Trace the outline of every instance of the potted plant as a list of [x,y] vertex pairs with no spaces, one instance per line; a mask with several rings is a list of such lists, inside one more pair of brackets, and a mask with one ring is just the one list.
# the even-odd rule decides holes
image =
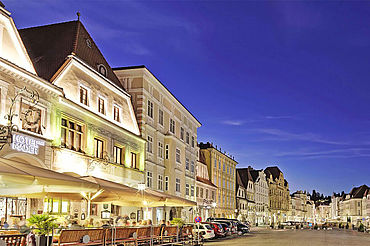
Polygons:
[[179,218],[173,218],[173,221],[172,219],[171,224],[176,225],[179,227],[182,227],[185,223],[183,219]]
[[48,214],[44,213],[45,214],[36,214],[32,215],[29,219],[27,219],[29,226],[33,227],[33,230],[36,235],[36,245],[39,246],[45,246],[49,245],[50,246],[52,243],[52,237],[48,236],[52,231],[54,227],[55,229],[58,225],[55,223],[56,219]]

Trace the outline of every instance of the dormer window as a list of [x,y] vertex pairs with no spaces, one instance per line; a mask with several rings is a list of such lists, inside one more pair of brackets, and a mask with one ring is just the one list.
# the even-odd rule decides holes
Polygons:
[[104,76],[105,78],[107,75],[107,71],[106,67],[102,64],[99,64],[98,67],[98,72]]

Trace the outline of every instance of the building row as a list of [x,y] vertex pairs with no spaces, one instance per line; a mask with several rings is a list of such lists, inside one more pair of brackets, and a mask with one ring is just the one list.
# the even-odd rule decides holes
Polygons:
[[146,66],[136,66],[112,68],[109,64],[80,20],[21,29],[17,29],[9,11],[0,4],[0,203],[0,214],[1,222],[20,219],[34,214],[51,213],[61,220],[76,220],[81,223],[92,217],[95,221],[118,217],[128,218],[135,221],[151,219],[153,223],[182,217],[185,221],[192,221],[197,214],[204,217],[215,216],[233,218],[235,214],[235,172],[237,163],[234,158],[210,144],[197,143],[197,130],[202,124],[163,84]]

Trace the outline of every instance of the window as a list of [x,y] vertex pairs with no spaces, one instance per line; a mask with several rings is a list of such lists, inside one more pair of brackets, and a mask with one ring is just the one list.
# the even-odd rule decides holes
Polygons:
[[191,172],[194,173],[195,169],[194,171],[195,168],[194,161],[191,161]]
[[203,188],[200,188],[200,198],[203,198]]
[[164,120],[162,119],[164,119],[163,114],[163,112],[160,108],[159,111],[159,121],[158,121],[160,125],[164,126],[163,125]]
[[153,103],[152,102],[148,100],[148,116],[152,118],[153,118]]
[[44,212],[47,213],[60,214],[64,214],[69,213],[70,206],[68,201],[58,199],[54,199],[50,198],[51,199],[44,199]]
[[186,158],[186,170],[190,170],[190,165],[189,160],[190,159]]
[[221,160],[219,160],[219,170],[221,170]]
[[82,87],[80,87],[80,103],[85,104],[83,105],[88,105],[88,90]]
[[102,140],[95,138],[94,139],[95,153],[95,157],[99,158],[103,158],[104,148],[104,142]]
[[193,148],[195,145],[195,140],[194,136],[192,136],[192,140],[191,145]]
[[208,189],[206,189],[205,196],[206,199],[208,199]]
[[181,140],[184,140],[184,130],[181,126],[180,132],[180,136]]
[[114,113],[113,111],[114,116],[114,120],[118,122],[120,122],[120,111],[119,107],[115,106],[113,107],[114,109]]
[[137,169],[138,168],[137,165],[137,154],[132,152],[131,153],[131,168]]
[[114,162],[118,164],[122,164],[122,148],[118,147],[119,146],[114,146],[113,153],[114,158]]
[[163,158],[163,143],[162,142],[158,142],[158,157]]
[[165,159],[169,159],[169,145],[165,145]]
[[194,197],[194,185],[191,185],[191,196]]
[[168,191],[169,189],[169,177],[167,176],[165,176],[165,190]]
[[149,153],[153,153],[152,145],[153,143],[153,138],[150,136],[148,136],[147,139],[148,139],[147,146],[147,150]]
[[99,97],[98,100],[98,112],[102,114],[105,114],[105,102],[103,98]]
[[199,197],[199,187],[196,187],[196,196]]
[[176,161],[177,163],[181,163],[181,153],[180,149],[176,149]]
[[216,199],[215,198],[215,192],[213,190],[211,194],[212,194],[212,200]]
[[151,188],[152,186],[152,172],[149,172],[148,170],[147,175],[147,187]]
[[189,196],[190,193],[189,190],[190,192],[189,188],[190,188],[188,183],[187,185],[186,183],[186,187],[185,194],[187,196]]
[[175,121],[171,119],[170,120],[170,132],[174,134],[175,134]]
[[83,129],[82,125],[72,121],[66,119],[62,119],[61,130],[61,144],[62,146],[73,150],[82,152],[82,147]]
[[176,178],[176,192],[180,192],[180,187],[181,189],[180,184],[180,179],[178,178]]
[[102,64],[99,64],[98,67],[98,72],[104,76],[105,78],[107,75],[107,71],[106,67]]
[[189,141],[190,137],[189,132],[186,132],[186,143],[189,144],[189,143],[190,139]]
[[158,175],[158,188],[159,190],[163,190],[163,176],[162,175]]
[[217,169],[217,161],[218,160],[214,159],[214,168]]

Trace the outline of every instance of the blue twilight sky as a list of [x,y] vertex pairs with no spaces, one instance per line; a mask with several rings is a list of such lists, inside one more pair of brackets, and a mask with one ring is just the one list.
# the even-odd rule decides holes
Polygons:
[[292,191],[297,189],[316,190],[328,194],[334,191],[348,191],[355,185],[370,184],[370,46],[370,2],[354,2],[248,1],[96,1],[83,0],[43,1],[10,0],[3,1],[13,17],[18,28],[28,27],[76,19],[76,12],[81,11],[81,19],[112,67],[145,64],[203,124],[198,133],[198,141],[211,141],[236,157],[240,167],[251,165],[255,168],[263,168],[269,165],[278,165],[284,173]]

